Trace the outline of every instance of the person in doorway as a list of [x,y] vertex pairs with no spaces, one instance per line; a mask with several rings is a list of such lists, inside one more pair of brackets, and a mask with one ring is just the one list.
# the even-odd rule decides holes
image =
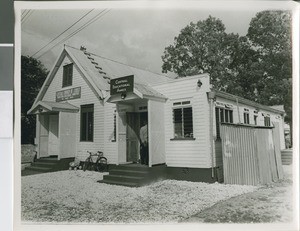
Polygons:
[[140,129],[140,141],[141,143],[140,148],[140,152],[141,164],[146,165],[148,165],[149,158],[148,149],[148,129],[147,122],[148,121],[144,120],[142,122],[142,127]]

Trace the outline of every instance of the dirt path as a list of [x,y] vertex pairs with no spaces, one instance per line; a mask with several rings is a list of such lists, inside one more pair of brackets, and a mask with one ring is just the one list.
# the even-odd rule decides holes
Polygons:
[[227,200],[219,202],[213,206],[204,210],[201,212],[183,221],[183,222],[224,223],[259,223],[282,222],[292,222],[292,198],[293,196],[291,166],[288,166],[291,168],[285,167],[285,179],[280,182],[264,186],[256,191],[231,198]]

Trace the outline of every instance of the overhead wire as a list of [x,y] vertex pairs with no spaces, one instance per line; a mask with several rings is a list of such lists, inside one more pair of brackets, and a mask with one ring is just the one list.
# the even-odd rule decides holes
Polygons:
[[86,13],[75,22],[62,32],[51,40],[51,41],[46,44],[32,55],[30,56],[32,57],[39,53],[42,50],[49,45],[58,38],[69,30],[78,23],[89,14],[95,9],[93,9],[91,10]]
[[[105,10],[103,10],[88,21],[73,32],[65,38],[63,39],[59,42],[54,45],[46,51],[37,57],[37,60],[49,51],[58,45],[64,42],[72,37],[84,29],[88,26],[96,21],[101,18],[111,10],[103,9]],[[104,13],[102,13],[106,10],[108,10]]]

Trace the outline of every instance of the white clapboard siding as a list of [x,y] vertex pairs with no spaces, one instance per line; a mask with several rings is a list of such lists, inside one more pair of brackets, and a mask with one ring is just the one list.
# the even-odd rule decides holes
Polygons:
[[[209,92],[209,80],[208,76],[201,76],[187,79],[183,79],[159,86],[154,86],[154,88],[163,94],[168,98],[165,108],[165,131],[166,153],[166,162],[167,166],[172,167],[211,168],[211,157],[209,137],[209,105],[207,96],[207,92]],[[191,102],[193,113],[193,131],[195,140],[169,140],[174,138],[173,115],[173,102],[182,101],[187,100],[192,101]],[[203,82],[201,88],[197,87],[197,82],[199,79]]]
[[149,127],[148,125],[149,133],[149,160],[152,166],[153,165],[165,163],[165,135],[164,120],[165,102],[150,100],[148,102],[148,117]]
[[[283,149],[285,148],[284,133],[284,119],[278,112],[278,114],[274,112],[266,110],[267,109],[259,109],[258,113],[254,114],[254,111],[258,109],[257,108],[241,103],[239,103],[237,107],[237,101],[234,101],[217,97],[217,102],[220,102],[226,104],[230,104],[234,107],[232,108],[233,112],[233,123],[244,123],[244,108],[249,109],[249,119],[250,125],[255,125],[254,119],[254,115],[258,115],[257,120],[257,125],[260,126],[264,126],[264,118],[263,114],[269,114],[270,118],[271,124],[276,122],[280,124],[279,128],[280,134],[280,148]],[[213,122],[214,131],[213,133],[215,139],[216,137],[216,126],[215,113],[215,109],[214,111]],[[240,119],[239,121],[239,117],[240,115]]]
[[72,86],[62,88],[63,66],[72,62],[67,56],[63,61],[45,94],[42,100],[45,101],[56,101],[56,92],[62,90],[78,87],[81,87],[81,98],[77,99],[68,100],[67,102],[71,104],[80,108],[81,105],[90,104],[94,104],[94,138],[93,142],[80,142],[80,112],[77,113],[76,120],[76,156],[81,160],[85,160],[88,155],[87,151],[95,152],[104,148],[104,107],[102,101],[98,99],[95,93],[90,87],[85,79],[81,74],[75,63],[73,69],[73,79]]
[[116,105],[111,103],[105,103],[105,116],[104,121],[105,119],[104,126],[104,156],[108,159],[108,163],[111,164],[117,164],[117,143],[114,136],[114,114],[116,109]]

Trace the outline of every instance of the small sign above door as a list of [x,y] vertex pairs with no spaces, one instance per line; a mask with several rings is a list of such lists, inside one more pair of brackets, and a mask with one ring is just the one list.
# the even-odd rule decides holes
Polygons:
[[69,89],[56,92],[56,102],[58,102],[72,99],[76,99],[81,97],[81,87],[75,87],[77,88],[73,88]]
[[125,93],[133,92],[134,84],[134,76],[132,75],[128,76],[127,76],[115,79],[111,79],[110,86],[110,94],[113,95]]

